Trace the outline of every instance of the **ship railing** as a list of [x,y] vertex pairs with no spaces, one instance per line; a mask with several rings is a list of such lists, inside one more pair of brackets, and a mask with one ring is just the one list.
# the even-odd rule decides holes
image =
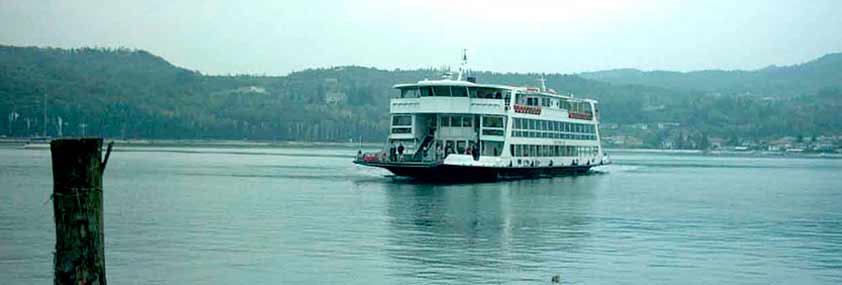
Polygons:
[[387,152],[383,151],[371,153],[365,153],[359,152],[355,158],[355,161],[365,163],[403,164],[429,164],[440,163],[444,157],[438,157],[434,154],[418,157],[417,158],[413,155],[408,153],[391,155]]

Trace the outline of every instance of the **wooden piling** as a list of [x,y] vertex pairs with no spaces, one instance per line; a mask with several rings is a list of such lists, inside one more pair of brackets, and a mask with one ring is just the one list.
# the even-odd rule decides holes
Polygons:
[[51,142],[52,165],[54,185],[52,197],[56,230],[56,242],[54,262],[54,284],[106,284],[104,248],[102,173],[106,164],[101,160],[102,138],[83,138],[81,139],[58,139]]

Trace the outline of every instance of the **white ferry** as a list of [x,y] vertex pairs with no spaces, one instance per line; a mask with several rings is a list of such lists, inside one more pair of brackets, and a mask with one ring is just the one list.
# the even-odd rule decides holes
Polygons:
[[361,165],[385,168],[398,176],[440,180],[446,179],[475,180],[525,178],[584,173],[593,167],[611,163],[601,147],[599,132],[599,114],[597,101],[561,94],[546,88],[541,78],[541,87],[521,87],[477,83],[475,76],[463,79],[461,70],[456,78],[448,77],[441,80],[425,80],[410,84],[398,84],[394,86],[401,93],[390,101],[391,126],[386,148],[376,153],[358,153],[354,163]]

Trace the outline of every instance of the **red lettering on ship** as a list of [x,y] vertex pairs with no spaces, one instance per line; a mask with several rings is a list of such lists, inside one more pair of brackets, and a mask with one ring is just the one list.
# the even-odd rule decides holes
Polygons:
[[540,115],[542,110],[540,106],[532,106],[518,105],[514,105],[514,109],[516,113],[522,113]]
[[568,112],[568,117],[572,119],[578,119],[587,120],[591,120],[593,116],[593,115],[589,113],[579,112]]

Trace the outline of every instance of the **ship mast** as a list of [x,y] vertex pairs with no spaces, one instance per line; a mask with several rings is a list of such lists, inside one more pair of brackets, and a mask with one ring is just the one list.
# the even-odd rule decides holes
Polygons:
[[467,76],[467,66],[467,50],[463,49],[462,59],[458,73],[457,80],[458,81],[462,81],[463,79],[463,73],[466,78]]

